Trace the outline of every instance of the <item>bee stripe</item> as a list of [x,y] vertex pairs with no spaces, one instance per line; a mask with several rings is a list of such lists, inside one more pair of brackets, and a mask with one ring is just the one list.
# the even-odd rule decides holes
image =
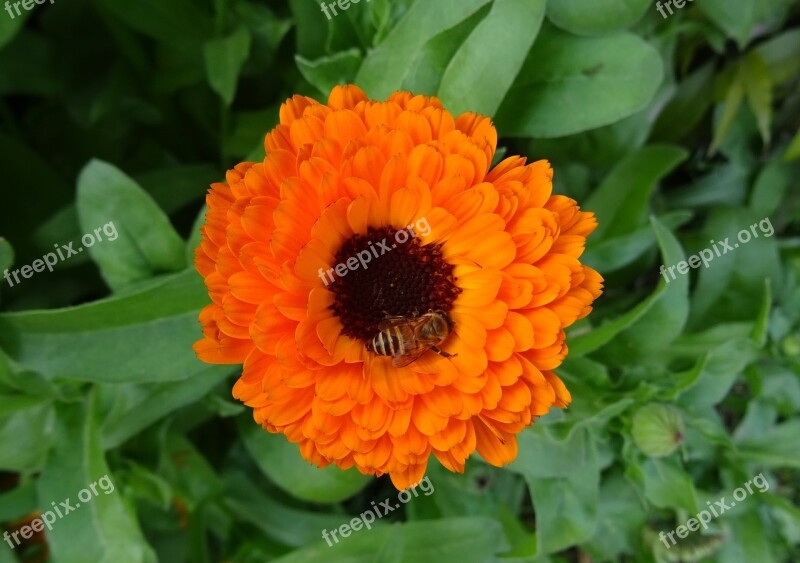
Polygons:
[[394,342],[396,343],[395,348],[396,348],[392,355],[394,355],[402,351],[404,346],[403,334],[401,328],[397,326],[393,327],[395,335],[394,338]]
[[373,347],[376,352],[380,355],[385,355],[383,340],[383,334],[379,333],[373,340]]
[[386,345],[387,351],[387,356],[393,356],[395,353],[395,340],[392,334],[388,331],[383,333],[384,341]]

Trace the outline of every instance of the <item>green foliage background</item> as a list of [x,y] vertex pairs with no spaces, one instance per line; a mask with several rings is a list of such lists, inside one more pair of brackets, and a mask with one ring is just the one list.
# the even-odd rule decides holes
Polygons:
[[[108,472],[117,488],[56,523],[46,539],[52,562],[371,561],[672,561],[775,562],[800,560],[800,95],[800,13],[797,2],[782,0],[696,0],[666,19],[649,0],[363,0],[328,21],[315,0],[61,0],[36,6],[13,19],[0,11],[0,236],[0,270],[15,269],[113,220],[120,239],[105,242],[13,287],[0,280],[0,523],[13,530],[14,522],[70,496]],[[601,221],[584,257],[606,277],[606,290],[592,315],[569,332],[570,356],[559,371],[575,398],[569,410],[550,413],[521,435],[518,461],[497,470],[473,457],[464,476],[447,473],[432,460],[428,473],[436,493],[416,498],[390,516],[329,549],[320,535],[395,493],[387,480],[308,466],[283,438],[262,432],[229,394],[239,368],[204,365],[189,348],[200,332],[196,314],[209,298],[191,264],[206,187],[237,161],[262,158],[262,135],[276,123],[279,103],[296,92],[323,99],[334,83],[355,82],[376,98],[401,88],[439,96],[452,112],[475,110],[495,117],[502,152],[552,160],[557,191],[574,197]],[[761,472],[770,484],[668,552],[656,538]],[[657,272],[767,217],[776,230],[667,285]],[[0,541],[0,563],[41,558],[41,544],[11,550]]]

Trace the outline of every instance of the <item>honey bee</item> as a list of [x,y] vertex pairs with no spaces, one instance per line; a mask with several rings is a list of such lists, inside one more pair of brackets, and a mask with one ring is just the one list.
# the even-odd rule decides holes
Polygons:
[[438,345],[445,341],[453,329],[454,323],[446,312],[429,310],[426,314],[411,317],[401,316],[387,316],[385,320],[379,324],[379,332],[373,339],[366,343],[366,349],[380,356],[393,356],[392,363],[395,367],[404,367],[420,358],[426,351],[431,350],[446,358],[456,356],[440,349]]

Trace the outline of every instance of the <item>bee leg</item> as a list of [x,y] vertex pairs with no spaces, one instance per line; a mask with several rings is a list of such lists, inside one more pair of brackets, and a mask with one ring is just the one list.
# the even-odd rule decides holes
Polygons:
[[446,358],[454,357],[458,355],[459,354],[451,354],[438,348],[438,346],[432,346],[431,349],[432,350],[438,354]]

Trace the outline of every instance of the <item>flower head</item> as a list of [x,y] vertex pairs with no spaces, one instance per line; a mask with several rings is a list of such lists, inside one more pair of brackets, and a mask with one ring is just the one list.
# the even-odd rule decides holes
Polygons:
[[[517,457],[516,435],[553,406],[565,407],[572,399],[554,371],[568,353],[563,329],[588,314],[603,285],[601,275],[578,261],[597,220],[567,197],[552,195],[552,169],[546,160],[527,164],[523,157],[509,157],[490,170],[498,135],[489,118],[467,112],[454,118],[436,98],[397,92],[384,102],[372,101],[356,86],[336,86],[325,104],[296,95],[280,107],[280,124],[266,136],[264,162],[240,164],[228,172],[226,182],[213,185],[207,197],[208,211],[195,261],[213,300],[200,314],[204,337],[194,345],[199,358],[212,363],[244,363],[243,373],[233,389],[234,396],[253,408],[254,418],[269,431],[284,433],[307,460],[322,467],[331,463],[367,474],[388,474],[398,489],[421,481],[432,453],[449,470],[463,472],[465,460],[476,450],[487,462],[500,467]],[[432,325],[435,314],[447,322]]]

